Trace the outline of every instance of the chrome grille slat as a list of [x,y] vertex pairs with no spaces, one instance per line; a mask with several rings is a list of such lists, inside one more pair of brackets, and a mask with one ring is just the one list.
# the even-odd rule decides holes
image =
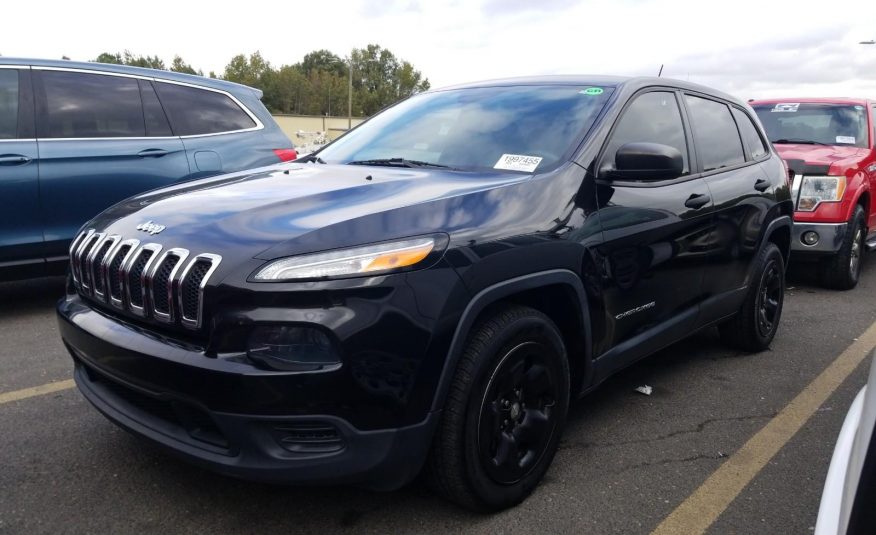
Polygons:
[[133,257],[129,266],[127,276],[127,296],[130,309],[134,314],[144,317],[147,315],[148,306],[147,299],[147,281],[148,275],[161,250],[161,246],[157,244],[146,244],[141,246],[137,253]]
[[[207,253],[195,256],[185,269],[180,276],[180,290],[178,295],[179,301],[180,319],[183,325],[192,328],[200,328],[203,314],[204,290],[207,282],[221,261],[221,256]],[[202,276],[199,271],[206,263],[208,266]],[[190,304],[193,299],[195,304]]]
[[95,247],[94,252],[93,260],[90,273],[95,297],[104,301],[107,301],[106,290],[107,283],[105,262],[107,258],[119,242],[121,236],[115,235],[106,237],[99,245]]
[[71,272],[74,284],[80,294],[141,317],[171,324],[179,324],[190,329],[199,329],[203,322],[204,289],[222,259],[219,255],[204,253],[190,256],[189,250],[178,248],[165,249],[157,243],[142,243],[138,240],[88,229],[80,233],[73,241],[70,248]]
[[79,254],[80,284],[84,293],[91,294],[93,286],[92,281],[92,264],[94,256],[101,243],[107,234],[96,232],[85,240]]
[[121,240],[118,247],[112,251],[110,258],[106,260],[107,272],[107,283],[109,300],[112,305],[121,309],[125,308],[125,295],[127,268],[133,255],[137,252],[140,242],[136,239],[131,239],[127,240]]
[[189,254],[187,249],[174,248],[166,251],[155,264],[147,279],[147,283],[149,287],[149,294],[152,306],[152,313],[157,320],[168,323],[173,322],[178,314],[174,314],[173,297],[175,287],[178,283],[176,277]]

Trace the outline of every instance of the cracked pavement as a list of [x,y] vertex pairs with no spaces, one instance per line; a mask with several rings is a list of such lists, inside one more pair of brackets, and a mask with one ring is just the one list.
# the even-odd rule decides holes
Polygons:
[[[806,270],[793,266],[781,327],[771,351],[749,356],[724,348],[713,330],[704,331],[628,368],[573,405],[561,448],[544,481],[524,504],[496,515],[473,515],[436,498],[418,482],[391,494],[336,487],[296,488],[271,486],[228,479],[178,461],[135,439],[105,420],[73,389],[0,405],[0,533],[98,532],[251,533],[268,531],[386,533],[508,532],[648,533],[876,320],[876,261],[869,262],[856,291],[839,293],[818,287]],[[836,438],[849,404],[866,379],[867,364],[859,367],[713,524],[709,533],[806,533],[814,526],[822,485]],[[0,284],[0,393],[69,378],[71,366],[57,335],[52,306],[64,285],[60,279]],[[646,383],[654,388],[650,397],[633,391]]]

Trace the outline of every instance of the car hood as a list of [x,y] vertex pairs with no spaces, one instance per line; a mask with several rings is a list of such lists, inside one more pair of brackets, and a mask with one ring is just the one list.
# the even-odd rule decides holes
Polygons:
[[846,169],[854,166],[869,153],[867,149],[845,146],[827,146],[803,144],[774,144],[775,148],[783,159],[789,162],[801,162],[806,166],[816,166],[828,168],[823,173],[839,174],[844,173]]
[[[285,164],[256,170],[199,180],[149,192],[129,199],[108,209],[87,225],[100,231],[160,244],[166,247],[185,247],[195,252],[230,253],[237,257],[273,258],[272,249],[318,230],[343,225],[344,231],[333,233],[330,241],[323,232],[318,240],[307,240],[302,249],[321,250],[356,243],[355,219],[386,213],[399,208],[467,194],[525,180],[530,176],[517,173],[463,173],[442,170],[311,164]],[[396,225],[387,225],[381,237],[380,229],[367,229],[375,241],[405,236],[409,229]],[[143,224],[152,222],[147,231],[142,230]],[[160,233],[148,233],[161,227]]]

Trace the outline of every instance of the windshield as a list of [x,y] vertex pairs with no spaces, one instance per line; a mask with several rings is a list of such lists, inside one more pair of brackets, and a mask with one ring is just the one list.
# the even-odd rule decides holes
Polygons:
[[861,105],[822,103],[779,103],[764,105],[755,105],[754,109],[763,125],[772,143],[804,143],[831,145],[843,145],[859,147],[868,147],[868,134],[866,108]]
[[526,172],[545,171],[557,166],[591,126],[611,93],[611,88],[586,86],[552,85],[474,88],[441,91],[417,95],[379,114],[324,149],[318,156],[325,163],[411,166],[444,166],[465,171],[513,170]]

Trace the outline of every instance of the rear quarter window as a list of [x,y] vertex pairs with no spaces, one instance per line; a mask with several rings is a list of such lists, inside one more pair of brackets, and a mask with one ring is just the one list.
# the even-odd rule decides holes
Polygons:
[[211,134],[244,130],[255,127],[256,123],[237,103],[224,93],[166,82],[159,82],[155,84],[162,104],[168,115],[175,134],[183,136]]
[[732,108],[732,112],[739,128],[740,134],[745,144],[749,159],[755,160],[760,158],[767,154],[768,150],[756,127],[748,114],[736,108]]

